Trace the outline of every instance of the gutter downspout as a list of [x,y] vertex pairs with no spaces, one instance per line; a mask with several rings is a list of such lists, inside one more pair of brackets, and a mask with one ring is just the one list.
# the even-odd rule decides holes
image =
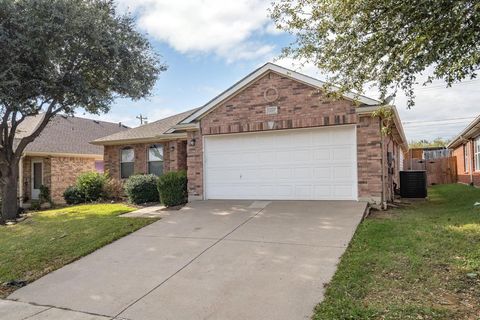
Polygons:
[[24,195],[23,174],[24,174],[23,165],[24,155],[22,155],[19,162],[19,182],[18,180],[19,186],[19,205],[21,209],[23,206],[23,193]]

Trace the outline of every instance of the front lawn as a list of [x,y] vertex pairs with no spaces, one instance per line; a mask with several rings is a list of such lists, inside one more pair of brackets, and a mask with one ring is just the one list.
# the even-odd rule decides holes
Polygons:
[[0,297],[4,297],[15,290],[4,283],[13,280],[25,280],[30,282],[87,254],[156,220],[144,218],[122,218],[118,216],[136,209],[122,204],[96,204],[94,205],[82,205],[35,213],[28,219],[15,225],[7,226],[0,226]]
[[327,287],[325,299],[315,310],[314,319],[448,319],[480,319],[480,207],[474,207],[474,203],[480,200],[480,189],[462,185],[442,185],[429,188],[429,201],[415,203],[405,208],[392,210],[386,213],[378,212],[363,222],[359,227],[354,238],[346,252],[332,281]]

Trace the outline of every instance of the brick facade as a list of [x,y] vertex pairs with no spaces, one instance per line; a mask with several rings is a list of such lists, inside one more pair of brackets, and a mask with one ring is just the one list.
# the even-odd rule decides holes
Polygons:
[[372,198],[372,200],[377,201],[381,198],[382,188],[382,151],[381,147],[382,141],[379,133],[380,127],[380,123],[378,118],[373,118],[369,115],[359,116],[359,121],[357,125],[357,153],[358,175],[358,185],[359,197],[364,198]]
[[[351,101],[343,99],[331,100],[318,89],[274,72],[269,72],[256,80],[200,118],[198,129],[190,128],[186,130],[186,141],[177,141],[163,142],[164,146],[165,171],[187,168],[189,199],[194,200],[203,198],[203,136],[207,135],[292,129],[350,124],[357,124],[358,193],[360,199],[377,202],[381,201],[383,189],[385,201],[393,199],[395,183],[399,188],[399,174],[400,148],[397,140],[390,136],[383,136],[380,132],[380,120],[368,114],[358,114],[356,105]],[[137,144],[135,145],[105,146],[105,169],[113,177],[120,178],[120,149],[129,146],[135,149],[135,173],[145,173],[147,148],[151,144]],[[276,107],[276,112],[268,114],[267,107]],[[392,162],[386,160],[390,152]],[[384,174],[382,178],[382,165]]]
[[68,157],[51,157],[51,186],[50,188],[52,200],[56,203],[64,203],[63,194],[68,187],[74,185],[79,175],[83,174],[83,173],[95,171],[95,159],[90,158]]
[[[470,140],[459,146],[453,150],[453,154],[456,158],[457,164],[457,173],[459,183],[467,184],[471,184],[477,187],[480,187],[480,171],[475,171],[474,143],[474,139],[470,139]],[[468,168],[465,168],[465,149],[467,149],[469,155]]]
[[[339,124],[353,124],[357,122],[357,117],[354,104],[346,100],[334,100],[328,99],[317,89],[307,85],[279,75],[274,72],[270,72],[231,98],[224,102],[200,121],[202,135],[259,131],[275,129],[285,129],[314,127]],[[267,115],[265,107],[274,106],[278,107],[278,113],[274,115]],[[269,92],[273,92],[273,96],[269,98]]]
[[32,160],[41,160],[43,164],[43,185],[47,186],[50,189],[51,197],[54,203],[64,203],[63,193],[68,186],[74,185],[76,180],[79,175],[86,172],[95,171],[95,159],[91,158],[61,157],[28,157],[28,156],[23,159],[23,195],[24,201],[30,201],[32,197],[31,191],[32,189]]
[[201,135],[199,131],[188,131],[187,134],[187,163],[188,189],[189,199],[194,200],[203,198],[203,140]]
[[130,147],[134,149],[135,158],[134,167],[134,174],[146,174],[148,171],[148,148],[154,144],[163,146],[163,151],[164,161],[163,166],[164,172],[182,170],[186,170],[187,166],[187,142],[184,140],[174,140],[169,142],[147,143],[133,144],[123,145],[105,146],[104,149],[105,172],[115,179],[120,179],[120,161],[121,151],[123,148]]
[[[188,163],[189,194],[192,199],[202,198],[203,192],[203,162],[202,135],[235,133],[285,129],[316,127],[346,124],[357,124],[357,142],[358,182],[359,198],[370,201],[379,202],[382,198],[382,164],[384,168],[384,176],[385,194],[386,200],[392,200],[394,196],[394,182],[399,188],[399,171],[400,153],[398,143],[391,137],[383,137],[380,133],[380,122],[378,118],[373,118],[369,115],[358,116],[356,110],[356,106],[352,102],[342,99],[333,101],[325,96],[318,90],[307,85],[271,72],[256,81],[228,100],[223,102],[200,121],[200,132],[188,132],[188,142],[195,138],[196,146],[189,146],[187,151]],[[265,113],[268,106],[277,106],[278,114],[270,115]],[[387,159],[387,153],[391,152],[393,161],[389,164],[382,160],[382,141],[384,145],[383,151],[384,155],[383,159]]]

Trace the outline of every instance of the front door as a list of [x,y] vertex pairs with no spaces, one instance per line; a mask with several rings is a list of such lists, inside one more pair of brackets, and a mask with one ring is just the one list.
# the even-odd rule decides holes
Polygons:
[[33,160],[32,163],[32,199],[39,199],[40,191],[40,187],[42,186],[43,182],[43,162],[40,160]]

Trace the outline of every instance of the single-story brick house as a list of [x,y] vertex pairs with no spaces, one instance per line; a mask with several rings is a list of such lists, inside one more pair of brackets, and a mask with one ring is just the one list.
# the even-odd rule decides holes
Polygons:
[[268,62],[244,78],[203,106],[177,115],[99,139],[91,143],[104,146],[105,169],[112,177],[121,179],[133,174],[153,173],[158,174],[171,170],[187,169],[189,200],[209,199],[354,200],[360,199],[378,202],[392,200],[395,185],[399,185],[399,172],[400,154],[408,148],[400,120],[394,107],[394,123],[390,135],[381,135],[381,118],[372,117],[372,112],[379,107],[380,101],[348,93],[336,101],[327,97],[322,90],[324,82]]
[[480,187],[480,116],[479,116],[463,130],[451,141],[447,147],[453,150],[453,154],[456,158],[457,162],[458,182],[466,184],[470,184],[475,186]]
[[[27,207],[31,200],[38,199],[41,185],[48,187],[51,193],[52,200],[56,203],[64,203],[63,193],[67,187],[74,184],[79,174],[90,171],[98,171],[103,172],[103,148],[89,143],[90,141],[103,136],[127,130],[129,128],[120,124],[75,117],[58,115],[53,118],[35,140],[27,146],[20,161],[19,184],[19,197],[21,206]],[[43,118],[44,113],[37,116],[29,117],[22,122],[16,132],[16,138],[17,142],[34,130]]]

